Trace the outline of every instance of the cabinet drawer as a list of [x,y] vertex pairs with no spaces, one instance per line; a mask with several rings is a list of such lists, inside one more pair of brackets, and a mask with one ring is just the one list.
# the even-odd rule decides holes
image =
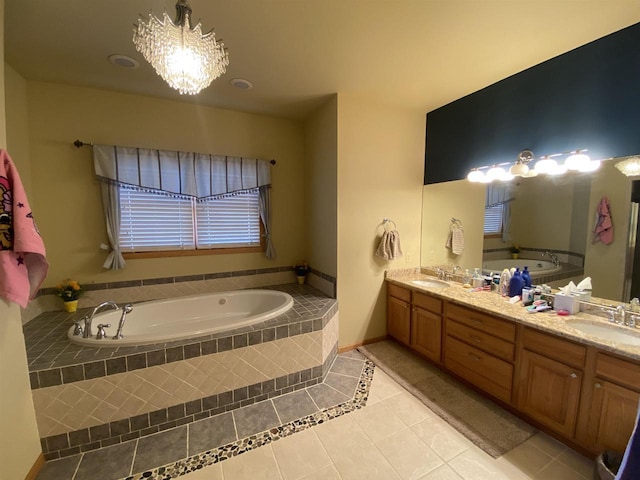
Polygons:
[[428,295],[418,292],[413,292],[413,305],[432,312],[438,314],[442,314],[442,309],[443,303],[441,299]]
[[488,334],[452,320],[448,318],[446,322],[446,330],[447,334],[453,336],[462,341],[486,352],[508,361],[514,361],[514,356],[515,348],[514,344]]
[[523,342],[525,348],[574,367],[583,368],[586,354],[586,348],[582,346],[569,341],[528,328],[525,328]]
[[515,323],[509,321],[498,319],[492,316],[470,309],[457,305],[451,303],[447,303],[446,312],[446,316],[458,322],[507,341],[511,342],[515,342]]
[[392,296],[407,302],[411,302],[411,291],[407,289],[398,286],[387,282],[387,290],[388,294]]
[[513,365],[459,341],[452,337],[446,336],[445,363],[446,368],[497,398],[509,403],[511,399],[511,394],[513,375]]
[[596,361],[596,376],[607,378],[624,386],[630,387],[635,390],[640,390],[640,365],[610,356],[602,353],[598,353]]

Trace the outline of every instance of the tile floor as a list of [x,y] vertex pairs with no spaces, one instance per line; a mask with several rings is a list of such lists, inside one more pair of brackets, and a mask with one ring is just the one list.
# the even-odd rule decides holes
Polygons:
[[[381,370],[375,369],[367,403],[364,408],[278,440],[232,458],[181,476],[180,480],[256,480],[260,479],[377,480],[405,479],[446,480],[587,480],[592,478],[593,462],[542,433],[537,434],[499,459],[494,459],[474,445],[407,392]],[[354,373],[363,358],[356,351],[338,356],[321,394],[314,395],[309,388],[257,404],[251,411],[242,409],[209,419],[207,425],[196,423],[136,441],[130,445],[122,444],[47,464],[37,479],[50,480],[114,479],[177,460],[205,448],[213,442],[219,445],[248,433],[299,417],[346,397],[345,392],[355,388]]]

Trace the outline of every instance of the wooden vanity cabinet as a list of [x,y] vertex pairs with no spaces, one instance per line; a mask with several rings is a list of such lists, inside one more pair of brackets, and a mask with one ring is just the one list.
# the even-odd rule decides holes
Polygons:
[[442,313],[443,305],[443,301],[438,298],[418,292],[413,292],[411,319],[411,335],[410,346],[415,350],[429,359],[437,363],[441,362]]
[[523,348],[519,360],[518,397],[517,408],[526,415],[568,438],[573,438],[577,418],[586,352],[586,347],[528,328],[524,328],[523,337]]
[[640,364],[618,358],[599,351],[596,355],[594,376],[585,386],[583,393],[584,404],[581,410],[581,421],[577,427],[576,437],[579,442],[588,446],[594,453],[603,451],[608,449],[620,452],[624,451],[633,429],[640,400]]
[[410,345],[411,333],[411,309],[410,305],[411,299],[411,291],[397,286],[387,282],[387,330],[388,334],[405,345]]

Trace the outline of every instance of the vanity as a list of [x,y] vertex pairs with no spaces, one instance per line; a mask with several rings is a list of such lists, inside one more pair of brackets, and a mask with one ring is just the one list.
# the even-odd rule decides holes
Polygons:
[[608,449],[623,452],[634,427],[640,396],[640,330],[628,332],[629,342],[617,338],[613,340],[586,333],[572,326],[574,320],[599,326],[609,325],[606,319],[588,312],[582,312],[566,317],[558,316],[554,311],[528,313],[520,303],[511,304],[497,293],[484,291],[472,292],[454,281],[448,284],[435,281],[417,270],[410,273],[387,274],[387,328],[390,336],[428,361],[482,393],[510,411],[573,447],[594,455]]

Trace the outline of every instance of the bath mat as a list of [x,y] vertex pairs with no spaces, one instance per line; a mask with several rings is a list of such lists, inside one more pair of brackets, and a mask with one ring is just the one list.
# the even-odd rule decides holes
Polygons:
[[502,408],[496,404],[413,354],[393,341],[386,340],[357,348],[360,352],[433,411],[476,445],[494,458],[499,457],[525,441],[538,430]]

